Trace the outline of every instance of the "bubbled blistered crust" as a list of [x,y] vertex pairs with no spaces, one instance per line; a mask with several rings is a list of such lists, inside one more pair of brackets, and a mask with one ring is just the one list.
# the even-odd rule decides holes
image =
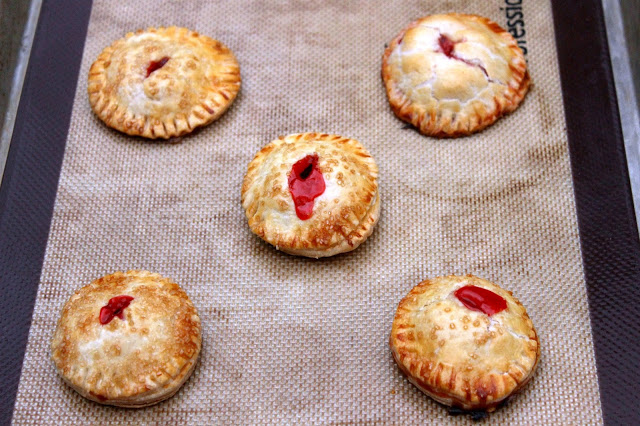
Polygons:
[[[440,137],[453,137],[467,135],[481,130],[493,123],[501,116],[516,109],[528,91],[530,80],[523,53],[512,36],[493,21],[476,15],[446,14],[428,16],[411,23],[395,37],[386,49],[383,56],[382,75],[392,110],[401,119],[413,125],[423,134]],[[448,57],[442,50],[438,41],[442,34],[455,43],[453,51],[456,58]]]
[[[64,380],[84,397],[105,404],[127,407],[141,407],[154,404],[172,396],[190,376],[196,364],[201,348],[201,324],[195,308],[185,292],[176,284],[158,274],[142,271],[130,271],[125,273],[117,272],[94,281],[76,292],[65,305],[52,340],[52,358],[59,373]],[[109,323],[102,325],[99,319],[100,310],[115,296],[128,295],[134,298],[124,310],[124,320],[114,317]]]
[[[290,254],[317,258],[330,256],[355,249],[370,235],[379,217],[380,205],[377,180],[378,170],[374,160],[358,141],[340,136],[314,133],[304,133],[281,137],[265,146],[250,163],[242,187],[242,202],[251,230],[265,241]],[[294,163],[305,157],[315,153],[319,154],[318,166],[324,178],[326,187],[324,193],[315,200],[312,216],[307,220],[302,220],[297,217],[293,200],[288,185],[288,177]]]
[[[523,306],[511,293],[483,279],[469,275],[442,277],[424,281],[412,289],[399,304],[393,323],[390,339],[390,346],[393,356],[400,368],[414,385],[440,403],[469,410],[482,410],[493,411],[499,403],[526,384],[531,378],[539,360],[540,350],[538,338],[532,323]],[[490,316],[467,308],[455,297],[454,292],[465,285],[473,285],[487,289],[503,297],[507,302],[507,309]]]
[[[101,120],[111,127],[125,133],[154,139],[176,137],[193,131],[196,127],[206,125],[220,116],[231,104],[239,91],[241,82],[239,66],[232,52],[220,42],[184,28],[170,27],[166,28],[151,28],[130,33],[103,50],[89,71],[88,93],[91,107]],[[154,61],[158,62],[165,58],[170,58],[164,65],[147,76],[148,67]]]

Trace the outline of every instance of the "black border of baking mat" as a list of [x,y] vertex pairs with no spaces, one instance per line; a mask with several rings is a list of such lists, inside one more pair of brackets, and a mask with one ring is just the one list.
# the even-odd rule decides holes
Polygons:
[[640,246],[617,103],[601,0],[555,0],[552,5],[569,146],[584,272],[586,281],[603,416],[606,424],[640,424],[640,314]]
[[[640,421],[640,405],[636,400],[640,372],[640,291],[634,291],[640,284],[640,244],[637,231],[602,10],[601,0],[553,0],[552,4],[579,228],[604,419],[607,424],[631,424]],[[10,423],[45,251],[91,7],[90,0],[44,0],[41,10],[0,193],[0,284],[4,304],[0,312],[0,381],[4,388],[4,398],[0,400],[0,423]]]
[[3,390],[0,400],[0,424],[9,424],[11,420],[38,286],[46,247],[65,146],[92,4],[92,0],[43,0],[24,83],[0,191],[0,284],[2,305],[0,309],[0,380]]

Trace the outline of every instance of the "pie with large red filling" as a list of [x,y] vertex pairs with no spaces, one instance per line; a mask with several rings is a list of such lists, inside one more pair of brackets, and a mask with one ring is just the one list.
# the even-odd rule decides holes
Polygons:
[[250,228],[258,236],[278,249],[290,254],[316,258],[330,256],[354,250],[371,234],[378,220],[380,211],[380,199],[377,180],[378,170],[376,163],[361,143],[355,140],[337,135],[313,133],[300,133],[278,138],[261,149],[250,163],[242,185],[242,202]]
[[423,281],[411,290],[399,304],[393,323],[390,338],[390,347],[394,358],[400,368],[414,385],[440,403],[465,409],[493,411],[501,402],[524,386],[532,377],[540,357],[540,347],[537,334],[524,307],[511,293],[484,279],[469,275],[465,276],[447,276]]

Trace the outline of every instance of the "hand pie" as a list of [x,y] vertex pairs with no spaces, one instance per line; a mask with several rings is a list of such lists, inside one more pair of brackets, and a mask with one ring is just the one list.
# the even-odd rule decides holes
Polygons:
[[540,356],[540,348],[537,334],[525,309],[511,293],[483,279],[469,275],[442,277],[424,281],[413,288],[399,304],[393,323],[390,338],[390,346],[394,358],[400,368],[414,385],[440,403],[465,409],[493,411],[499,403],[524,386],[532,377]]
[[94,112],[109,126],[124,133],[151,138],[169,138],[189,133],[199,126],[203,126],[218,118],[231,104],[239,91],[241,79],[238,63],[230,50],[220,42],[184,28],[170,27],[166,28],[151,28],[130,33],[103,50],[90,69],[88,87],[89,101]]
[[489,19],[475,15],[446,14],[428,16],[411,23],[394,38],[383,53],[382,75],[392,110],[401,119],[414,125],[422,134],[441,137],[452,137],[471,134],[483,129],[496,121],[499,117],[516,109],[527,92],[530,81],[523,53],[511,35]]
[[52,340],[52,358],[59,373],[66,382],[84,397],[100,403],[125,407],[143,407],[157,403],[174,395],[194,370],[201,348],[201,324],[195,308],[184,291],[176,284],[157,274],[144,271],[130,271],[126,273],[117,272],[94,281],[76,292],[65,305]]
[[370,235],[379,218],[380,204],[377,180],[378,169],[372,157],[358,141],[335,135],[312,133],[301,133],[279,138],[266,145],[249,164],[242,188],[242,202],[251,230],[265,241],[290,254],[316,258],[331,256],[355,249]]

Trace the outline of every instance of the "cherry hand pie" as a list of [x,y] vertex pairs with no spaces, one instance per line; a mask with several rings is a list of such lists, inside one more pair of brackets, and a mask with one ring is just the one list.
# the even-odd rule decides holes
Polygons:
[[390,347],[394,358],[400,368],[414,385],[440,403],[465,409],[493,411],[502,401],[521,388],[531,379],[540,357],[540,348],[537,335],[532,323],[523,306],[511,293],[486,280],[469,275],[442,277],[424,281],[413,288],[399,304],[393,323],[390,338]]
[[241,78],[238,64],[232,52],[220,42],[184,28],[170,27],[166,28],[151,28],[130,33],[103,50],[90,69],[88,88],[89,100],[93,110],[107,125],[124,133],[151,138],[171,138],[189,133],[196,128],[210,123],[226,111],[235,98],[240,88]]
[[422,134],[441,137],[452,137],[470,134],[481,130],[493,123],[501,116],[516,109],[523,99],[529,87],[530,80],[523,53],[511,35],[494,22],[483,16],[452,14],[428,16],[411,23],[395,37],[386,49],[383,56],[382,75],[392,110],[401,119],[414,125]]
[[251,230],[261,238],[278,249],[291,254],[316,258],[330,256],[355,249],[370,235],[379,218],[380,204],[377,179],[378,171],[377,165],[367,151],[358,141],[335,135],[312,133],[301,133],[279,138],[266,145],[249,164],[242,188],[242,202]]
[[65,305],[52,340],[52,358],[59,373],[68,384],[83,396],[99,403],[127,407],[143,407],[157,403],[174,395],[190,376],[196,364],[201,348],[201,324],[195,308],[184,291],[175,283],[157,274],[144,271],[130,271],[125,273],[117,272],[94,281],[76,292]]

